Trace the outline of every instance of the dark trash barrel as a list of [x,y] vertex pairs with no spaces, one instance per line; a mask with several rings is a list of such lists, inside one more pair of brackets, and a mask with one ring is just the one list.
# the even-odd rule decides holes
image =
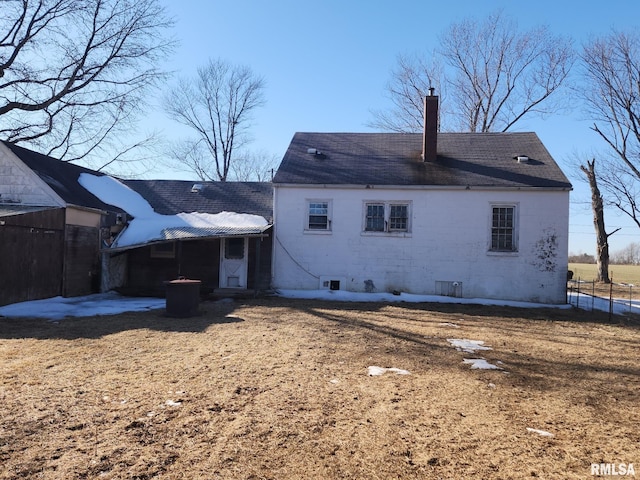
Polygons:
[[166,316],[185,318],[198,315],[199,311],[201,280],[178,279],[165,282],[166,288]]

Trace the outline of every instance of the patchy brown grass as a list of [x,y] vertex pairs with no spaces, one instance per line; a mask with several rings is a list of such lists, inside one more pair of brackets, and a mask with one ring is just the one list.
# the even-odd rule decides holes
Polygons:
[[[286,479],[326,478],[391,479],[590,478],[590,463],[634,463],[640,471],[640,332],[636,324],[607,324],[605,315],[569,310],[526,310],[482,306],[330,303],[269,298],[232,303],[204,303],[201,317],[174,320],[157,312],[65,320],[56,324],[33,319],[0,319],[0,479],[216,479]],[[461,360],[476,357],[452,349],[446,338],[483,340],[494,349],[479,353],[492,363],[502,362],[503,371],[472,370]],[[411,375],[367,376],[368,365],[408,369]],[[527,431],[527,427],[552,432],[551,438]]]

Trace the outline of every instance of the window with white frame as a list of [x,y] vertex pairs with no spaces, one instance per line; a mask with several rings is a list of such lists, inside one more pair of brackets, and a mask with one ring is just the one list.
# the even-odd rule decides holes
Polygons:
[[513,252],[517,251],[516,211],[516,205],[492,205],[491,247],[491,251],[504,252]]
[[365,202],[365,221],[364,228],[365,232],[409,232],[409,203],[381,202]]
[[307,216],[306,229],[316,231],[327,231],[331,230],[331,202],[328,200],[307,200]]

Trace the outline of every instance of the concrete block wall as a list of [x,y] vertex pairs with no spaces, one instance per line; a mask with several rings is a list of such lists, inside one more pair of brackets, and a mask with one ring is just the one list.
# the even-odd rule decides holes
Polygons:
[[[463,297],[504,299],[548,303],[564,303],[567,267],[569,191],[429,189],[299,188],[277,186],[275,194],[275,227],[273,287],[289,289],[322,289],[320,278],[344,278],[346,283],[341,289],[363,292],[372,282],[377,291],[400,291],[419,294],[435,294],[444,282],[459,282],[462,286],[457,289]],[[393,234],[364,232],[364,204],[373,201],[410,202],[410,232]],[[490,252],[491,213],[494,203],[516,205],[518,245],[518,252]],[[330,200],[332,227],[330,232],[305,231],[307,200]]]

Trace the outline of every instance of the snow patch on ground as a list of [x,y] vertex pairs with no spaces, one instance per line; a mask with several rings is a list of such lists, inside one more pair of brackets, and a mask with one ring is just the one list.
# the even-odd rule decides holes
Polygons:
[[553,437],[555,435],[551,433],[546,431],[532,428],[527,427],[527,431],[531,433],[535,433],[541,436],[549,437]]
[[395,373],[401,375],[408,375],[411,373],[406,370],[395,368],[387,368],[376,366],[370,366],[367,368],[369,376],[379,376],[384,374],[388,372]]
[[463,363],[467,364],[471,364],[471,369],[495,370],[502,370],[502,368],[492,364],[488,362],[484,359],[467,359],[463,359]]
[[[448,342],[460,352],[471,353],[476,353],[476,351],[483,351],[492,350],[492,348],[484,345],[485,342],[480,340],[458,339],[447,339]],[[475,359],[464,358],[462,363],[471,365],[470,369],[495,370],[503,370],[503,368],[490,363],[485,358],[473,358]],[[498,360],[497,364],[502,364],[504,363]]]
[[480,350],[492,350],[492,348],[484,345],[484,341],[477,340],[461,339],[447,339],[448,342],[459,351],[470,353],[474,353]]
[[44,318],[52,320],[58,320],[68,317],[84,317],[102,315],[112,315],[130,311],[143,311],[164,308],[166,304],[165,299],[157,298],[125,297],[113,292],[85,296],[65,298],[60,296],[47,299],[16,303],[0,307],[0,316],[11,317],[27,317]]
[[373,293],[363,292],[352,292],[341,290],[302,290],[280,289],[275,293],[279,296],[286,298],[309,299],[362,302],[387,302],[394,303],[398,302],[417,303],[442,303],[508,306],[526,308],[571,308],[571,304],[555,305],[504,300],[472,298],[465,298],[431,295],[423,295],[406,293],[402,292],[398,295],[392,293],[378,292]]

